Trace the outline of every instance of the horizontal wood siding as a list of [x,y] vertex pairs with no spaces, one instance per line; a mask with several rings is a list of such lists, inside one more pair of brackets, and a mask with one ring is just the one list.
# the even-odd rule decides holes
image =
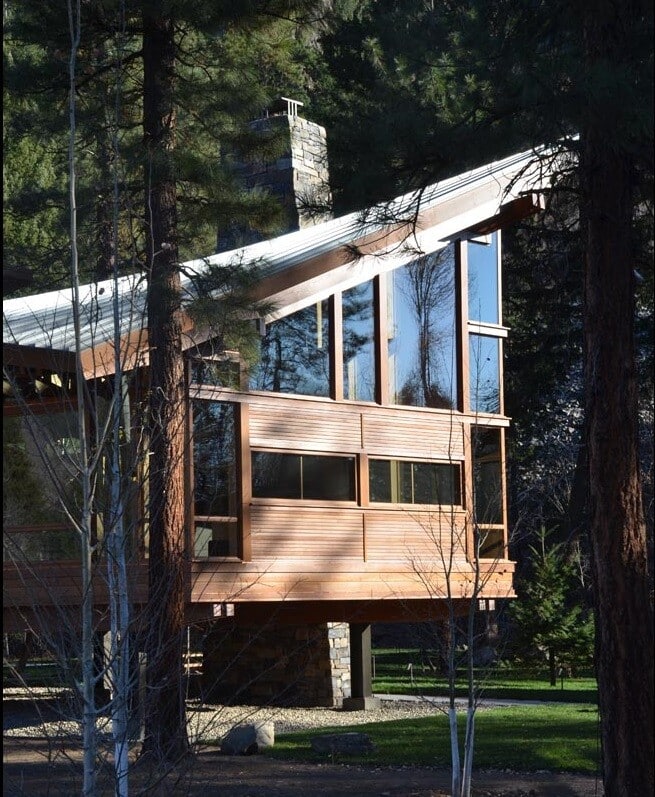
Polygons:
[[[72,562],[42,562],[25,566],[5,564],[3,568],[3,606],[8,607],[34,607],[42,605],[67,606],[80,606],[82,597],[81,564]],[[141,561],[128,565],[129,598],[131,602],[139,603],[144,601],[147,595],[148,581],[147,562]],[[101,604],[106,604],[108,600],[108,590],[106,578],[106,564],[101,562],[95,570],[93,579],[94,601]]]
[[279,401],[275,402],[250,402],[250,444],[252,448],[263,447],[312,450],[332,452],[358,452],[361,446],[361,425],[359,413],[347,412],[334,412],[334,405],[323,406],[291,401]]
[[[442,597],[446,596],[446,581],[440,577],[437,562],[432,560],[429,566],[419,570],[408,567],[403,571],[369,566],[349,567],[341,561],[342,569],[317,570],[313,561],[307,569],[298,568],[298,559],[285,569],[282,561],[268,568],[245,564],[239,569],[209,562],[194,562],[192,566],[192,601],[197,602],[301,601],[322,600],[365,600],[389,599],[404,600]],[[471,594],[474,573],[468,563],[457,559],[453,564],[450,582],[450,590],[453,597],[464,597]],[[503,569],[488,579],[485,588],[477,597],[512,597],[512,567]]]
[[394,457],[447,460],[452,459],[458,461],[464,459],[463,426],[469,419],[444,412],[406,407],[385,407],[364,403],[339,403],[325,399],[238,393],[201,388],[197,394],[207,398],[245,402],[249,408],[249,437],[251,447],[347,453],[365,451],[370,454]]
[[[211,617],[212,604],[249,602],[342,601],[408,600],[441,597],[445,594],[445,580],[439,575],[443,571],[435,560],[421,562],[420,569],[402,557],[394,563],[386,561],[363,561],[354,557],[292,557],[255,562],[216,560],[195,560],[190,565],[190,612],[192,605],[205,605],[205,616]],[[21,617],[31,612],[38,618],[40,609],[51,607],[71,618],[79,617],[81,588],[79,566],[49,566],[50,573],[38,573],[28,586],[13,565],[4,565],[3,606],[8,629],[21,629]],[[480,599],[512,596],[513,563],[499,562],[485,566]],[[473,569],[467,562],[455,558],[451,579],[451,591],[454,597],[470,596],[473,582]],[[130,599],[135,604],[145,604],[148,579],[147,560],[130,568]],[[98,576],[94,593],[96,606],[100,612],[107,602],[105,579]]]
[[409,458],[431,458],[447,460],[460,460],[464,458],[462,422],[452,418],[430,413],[400,411],[390,412],[385,409],[363,416],[363,447],[371,454]]
[[253,505],[251,509],[251,539],[253,560],[259,561],[301,557],[331,561],[352,558],[363,561],[363,530],[362,511],[356,508],[336,509],[321,507]]
[[395,563],[396,567],[412,565],[426,560],[448,558],[452,554],[460,559],[465,560],[465,515],[461,512],[454,515],[441,516],[437,513],[423,512],[415,512],[407,510],[368,511],[366,515],[366,557],[368,561]]

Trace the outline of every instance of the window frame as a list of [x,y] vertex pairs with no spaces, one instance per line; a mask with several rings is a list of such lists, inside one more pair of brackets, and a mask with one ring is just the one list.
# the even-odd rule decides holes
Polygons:
[[[399,457],[369,455],[367,459],[368,465],[367,471],[368,485],[368,507],[405,507],[409,506],[431,510],[436,507],[454,510],[464,510],[464,504],[463,461],[458,461],[414,459]],[[396,501],[376,501],[371,496],[371,462],[407,463],[411,465],[427,465],[436,467],[444,466],[458,469],[456,484],[459,497],[459,503],[432,503]],[[412,467],[412,483],[414,483],[414,471]],[[411,491],[414,493],[414,486]]]
[[[251,500],[253,505],[271,504],[276,505],[288,505],[289,502],[300,503],[304,506],[339,506],[356,507],[360,505],[361,492],[359,483],[360,463],[360,456],[356,453],[313,451],[297,449],[277,449],[256,446],[250,450],[251,468]],[[255,496],[254,491],[254,458],[255,454],[266,454],[296,456],[301,458],[301,469],[302,467],[302,457],[321,457],[335,459],[352,460],[352,472],[354,499],[313,498],[297,497],[275,497]],[[302,469],[300,475],[301,487],[302,491]]]

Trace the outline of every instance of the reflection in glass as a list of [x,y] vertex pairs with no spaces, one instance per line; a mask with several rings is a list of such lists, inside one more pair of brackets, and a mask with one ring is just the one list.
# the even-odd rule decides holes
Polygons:
[[471,410],[475,412],[500,413],[500,351],[501,341],[497,338],[471,334],[470,339],[469,361],[470,371],[470,402]]
[[374,303],[373,282],[369,281],[344,292],[342,296],[343,338],[343,380],[344,398],[352,400],[375,401],[375,360]]
[[444,505],[461,505],[460,468],[457,464],[430,463],[372,459],[369,462],[369,494],[371,502]]
[[477,524],[503,524],[502,497],[501,444],[501,429],[484,429],[480,427],[473,427],[472,432],[473,460],[474,492],[474,505]]
[[[4,418],[3,426],[3,559],[8,560],[17,557],[33,561],[78,559],[80,554],[80,539],[67,517],[67,511],[79,518],[83,502],[81,483],[79,476],[81,465],[81,450],[77,427],[77,413],[52,411],[45,415]],[[47,531],[20,531],[21,527],[35,528],[49,526]]]
[[454,408],[456,404],[457,372],[455,337],[455,288],[454,251],[452,246],[435,253],[418,259],[408,266],[397,269],[389,275],[388,317],[387,322],[389,341],[389,393],[391,403],[414,406]]
[[196,516],[209,516],[228,517],[237,515],[237,499],[235,431],[235,405],[227,402],[201,401],[193,401],[194,496]]
[[330,333],[328,300],[324,300],[270,324],[262,341],[260,362],[251,370],[250,389],[328,397],[330,393],[329,333]]
[[469,241],[467,246],[468,264],[468,310],[469,320],[494,324],[500,324],[499,307],[498,241],[497,232],[490,236],[491,242],[488,244]]
[[82,506],[81,482],[77,477],[81,467],[80,456],[80,442],[77,430],[77,415],[75,411],[65,412],[53,411],[46,415],[5,418],[3,424],[3,524],[13,526],[66,521],[65,507],[74,515]]
[[201,360],[193,360],[191,364],[191,381],[195,383],[237,389],[240,387],[240,362],[227,358],[208,358]]
[[356,500],[355,483],[355,457],[284,454],[264,452],[252,452],[253,497],[345,501],[352,501]]

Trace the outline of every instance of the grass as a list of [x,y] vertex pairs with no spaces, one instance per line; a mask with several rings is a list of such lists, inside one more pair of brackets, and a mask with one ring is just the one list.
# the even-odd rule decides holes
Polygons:
[[28,663],[23,673],[18,677],[14,668],[6,664],[3,664],[3,687],[14,686],[42,687],[57,686],[63,686],[62,668],[52,661],[43,660],[45,661],[33,661]]
[[[597,704],[597,683],[594,677],[559,677],[556,687],[550,685],[548,674],[544,671],[524,671],[507,668],[476,670],[477,685],[483,698],[500,700],[509,699]],[[403,694],[433,696],[448,696],[446,679],[433,673],[425,657],[420,651],[411,649],[397,650],[374,650],[374,668],[373,691],[377,694]],[[457,697],[467,697],[466,677],[463,672],[456,685]]]
[[[596,709],[584,704],[554,704],[542,706],[517,706],[482,709],[477,712],[474,763],[474,769],[513,769],[526,772],[541,770],[595,774],[599,769],[598,719]],[[450,743],[447,715],[438,711],[435,716],[378,723],[292,733],[278,736],[274,747],[266,752],[274,758],[318,762],[327,759],[311,751],[310,739],[318,734],[355,732],[368,733],[376,749],[367,755],[332,758],[327,760],[382,766],[419,766],[450,767]],[[459,731],[463,738],[464,718],[461,714]]]
[[[596,680],[592,677],[560,678],[556,687],[551,686],[547,672],[527,672],[509,668],[475,671],[483,699],[544,701],[543,705],[506,706],[480,709],[476,715],[474,767],[478,769],[513,769],[527,772],[540,770],[596,774],[599,770],[599,748]],[[278,758],[318,762],[326,759],[311,750],[311,738],[321,733],[363,732],[370,736],[376,749],[370,754],[329,759],[381,766],[419,766],[450,767],[450,741],[447,715],[436,709],[435,716],[280,735],[268,754]],[[433,672],[425,655],[414,649],[376,649],[374,653],[373,691],[377,694],[410,694],[430,696],[447,696],[447,681]],[[456,690],[458,697],[466,697],[466,678],[463,673]],[[464,714],[459,714],[460,751],[463,744]]]

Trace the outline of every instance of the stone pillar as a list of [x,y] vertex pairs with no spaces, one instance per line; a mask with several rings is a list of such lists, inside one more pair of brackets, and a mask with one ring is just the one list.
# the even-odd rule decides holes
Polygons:
[[[280,201],[284,217],[279,234],[305,228],[332,219],[332,197],[329,185],[326,132],[324,127],[297,116],[297,106],[303,104],[283,99],[271,109],[268,115],[251,123],[252,130],[264,136],[268,135],[277,139],[280,145],[280,151],[277,158],[266,161],[236,157],[235,172],[242,184],[249,189],[264,189]],[[254,230],[243,227],[218,230],[217,252],[225,251],[262,240],[265,236]]]
[[379,707],[381,701],[373,696],[372,689],[371,644],[371,627],[367,624],[350,624],[350,656],[351,678],[351,697],[343,701],[343,710],[365,710]]

